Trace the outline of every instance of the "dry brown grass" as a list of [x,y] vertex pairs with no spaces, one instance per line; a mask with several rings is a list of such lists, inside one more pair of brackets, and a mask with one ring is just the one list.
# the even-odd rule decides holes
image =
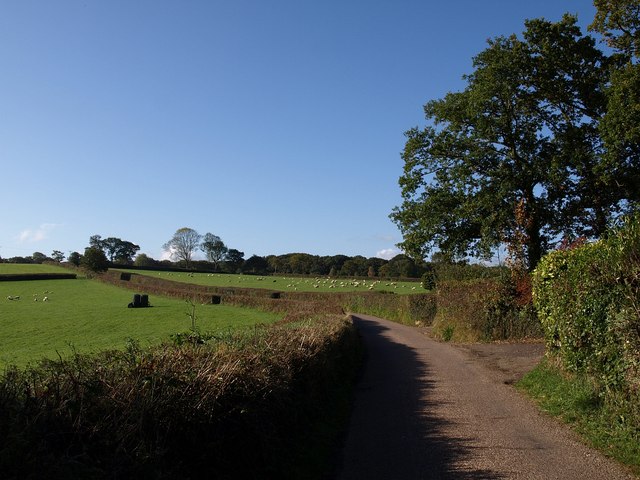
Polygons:
[[4,478],[36,478],[44,470],[52,478],[130,478],[140,476],[150,478],[186,478],[201,474],[218,478],[288,478],[293,478],[298,468],[297,449],[331,406],[334,388],[349,382],[357,365],[358,341],[351,322],[335,316],[302,324],[257,329],[251,334],[235,335],[203,345],[161,346],[144,351],[132,344],[126,351],[112,351],[93,356],[77,356],[67,361],[50,361],[24,371],[14,370],[7,372],[0,381],[0,475]]

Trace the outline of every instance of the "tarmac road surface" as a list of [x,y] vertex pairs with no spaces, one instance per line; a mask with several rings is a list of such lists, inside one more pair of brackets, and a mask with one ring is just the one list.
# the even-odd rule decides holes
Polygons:
[[433,340],[414,328],[364,315],[356,315],[354,320],[367,348],[367,359],[356,390],[353,411],[337,471],[337,478],[341,480],[480,479],[530,479],[595,480],[636,478],[617,464],[591,448],[584,446],[570,430],[553,419],[541,414],[532,403],[463,350]]

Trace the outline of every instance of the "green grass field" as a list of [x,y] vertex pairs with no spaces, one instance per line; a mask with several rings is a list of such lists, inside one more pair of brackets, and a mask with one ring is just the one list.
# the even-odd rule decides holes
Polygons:
[[60,266],[48,264],[22,264],[0,263],[0,274],[25,274],[48,273],[71,273],[72,271]]
[[425,293],[418,280],[412,282],[371,279],[333,279],[325,277],[307,278],[303,277],[265,276],[226,274],[186,273],[174,272],[165,272],[138,270],[122,270],[131,271],[139,274],[178,282],[217,287],[237,287],[276,290],[284,292],[292,291],[307,292],[325,292],[382,291],[391,291],[397,294]]
[[[133,292],[82,278],[75,280],[47,280],[0,282],[0,369],[10,363],[21,366],[44,357],[56,358],[58,354],[67,355],[75,349],[80,352],[88,352],[125,346],[129,338],[137,340],[144,346],[167,340],[171,334],[188,331],[191,326],[190,307],[185,301],[153,296],[149,297],[152,308],[127,308],[128,303],[132,301]],[[226,331],[249,327],[259,323],[271,323],[278,320],[281,316],[248,309],[221,305],[196,305],[197,327],[204,331]],[[27,271],[6,271],[4,263],[0,268],[0,273],[33,273],[38,266],[28,266]],[[8,300],[9,296],[20,296],[19,300]]]

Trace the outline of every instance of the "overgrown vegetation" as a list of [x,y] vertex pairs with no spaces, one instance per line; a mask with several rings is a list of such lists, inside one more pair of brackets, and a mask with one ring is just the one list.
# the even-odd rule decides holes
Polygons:
[[133,342],[125,351],[110,351],[91,356],[77,355],[68,360],[47,361],[26,370],[10,369],[0,379],[0,475],[4,478],[36,478],[46,471],[48,478],[193,478],[200,475],[212,478],[321,478],[339,424],[347,408],[348,388],[359,360],[359,343],[352,324],[343,317],[326,317],[322,320],[289,326],[258,328],[252,334],[230,335],[195,346],[189,343],[178,346],[167,344],[144,350]]
[[540,338],[542,334],[539,321],[532,304],[530,291],[526,287],[526,280],[516,281],[507,274],[497,279],[481,279],[464,282],[451,281],[439,283],[435,300],[437,307],[433,325],[435,335],[446,341],[451,340],[465,342],[502,340],[509,339]]
[[640,436],[640,216],[628,218],[624,225],[611,231],[606,238],[597,242],[555,252],[545,257],[536,270],[534,277],[534,301],[544,328],[548,352],[566,371],[590,378],[599,394],[609,407],[617,409],[635,425],[638,441]]

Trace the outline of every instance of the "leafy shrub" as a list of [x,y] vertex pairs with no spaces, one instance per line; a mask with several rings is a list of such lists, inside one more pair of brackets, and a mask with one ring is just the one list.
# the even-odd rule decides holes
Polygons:
[[439,282],[436,294],[437,310],[434,321],[434,333],[444,339],[445,335],[451,340],[462,341],[475,341],[482,338],[483,334],[482,320],[479,314],[482,310],[484,296],[493,283],[487,280],[477,280],[472,282],[450,281]]
[[434,322],[434,333],[445,340],[445,336],[457,341],[487,341],[508,339],[539,338],[542,334],[539,322],[528,295],[526,277],[515,281],[507,274],[498,279],[485,279],[461,282],[455,281],[439,282],[436,299],[437,309]]
[[510,275],[505,275],[490,285],[482,299],[482,308],[479,314],[483,320],[483,330],[484,338],[491,340],[497,340],[531,338],[540,338],[543,334],[539,320],[532,302],[531,287],[531,277],[526,273],[515,278]]
[[534,273],[534,302],[544,327],[548,350],[562,362],[564,368],[574,372],[591,375],[609,398],[620,397],[640,399],[640,281],[640,215],[627,220],[626,224],[611,231],[605,239],[573,249],[553,252],[544,257]]
[[435,270],[429,269],[422,275],[421,282],[421,286],[426,290],[430,291],[435,289],[436,285],[436,275]]

